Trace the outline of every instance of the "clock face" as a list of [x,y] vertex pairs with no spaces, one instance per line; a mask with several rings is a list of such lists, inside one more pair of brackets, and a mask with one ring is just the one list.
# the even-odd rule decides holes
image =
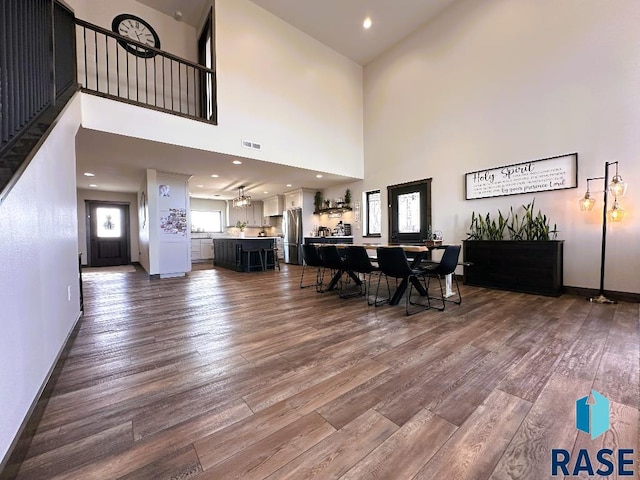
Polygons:
[[[114,18],[112,24],[112,30],[120,35],[149,46],[160,49],[160,41],[158,36],[154,29],[145,21],[140,18],[130,14],[121,14]],[[144,48],[144,47],[119,40],[120,45],[127,50],[135,55],[145,58],[150,58],[156,55],[156,52]]]

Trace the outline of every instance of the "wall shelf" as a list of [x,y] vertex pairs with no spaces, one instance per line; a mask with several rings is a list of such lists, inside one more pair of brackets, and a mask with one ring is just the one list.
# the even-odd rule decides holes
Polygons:
[[333,207],[335,208],[330,208],[317,210],[313,213],[317,215],[329,214],[338,213],[342,213],[352,211],[352,207],[339,207],[341,208]]

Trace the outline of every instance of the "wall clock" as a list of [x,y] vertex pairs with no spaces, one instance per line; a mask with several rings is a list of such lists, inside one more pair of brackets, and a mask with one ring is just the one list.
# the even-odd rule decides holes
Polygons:
[[[115,17],[112,22],[112,30],[116,33],[155,48],[160,49],[160,41],[159,37],[151,25],[144,20],[132,14],[122,14]],[[118,43],[129,52],[137,56],[144,58],[151,58],[155,56],[156,52],[144,48],[140,46],[128,43],[122,40],[118,40]]]

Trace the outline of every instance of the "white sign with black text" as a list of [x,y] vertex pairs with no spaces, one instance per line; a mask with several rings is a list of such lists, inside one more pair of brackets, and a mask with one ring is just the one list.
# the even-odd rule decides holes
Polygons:
[[472,172],[465,175],[465,196],[467,200],[518,194],[573,188],[577,188],[577,165],[578,153],[573,153],[560,156]]

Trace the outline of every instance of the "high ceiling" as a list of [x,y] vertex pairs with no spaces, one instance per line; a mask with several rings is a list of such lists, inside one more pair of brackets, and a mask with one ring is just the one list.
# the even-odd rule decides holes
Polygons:
[[[190,195],[201,198],[230,199],[237,195],[239,186],[244,184],[246,193],[257,199],[263,198],[302,186],[317,189],[351,181],[351,178],[325,174],[321,179],[315,178],[316,172],[259,161],[243,159],[243,165],[236,166],[231,163],[235,157],[81,129],[77,138],[77,179],[79,188],[90,188],[88,184],[96,184],[98,189],[108,191],[135,192],[139,189],[145,169],[149,168],[194,176],[189,183]],[[251,0],[256,4],[363,66],[393,46],[447,7],[456,0]],[[212,0],[136,0],[144,4],[196,27],[200,25],[203,13]],[[362,22],[368,16],[373,20],[370,30],[363,29]],[[84,172],[96,173],[96,177],[90,178],[83,176]]]
[[[365,65],[427,22],[456,0],[250,0],[256,4],[347,57],[361,64]],[[182,15],[182,20],[197,28],[201,23],[201,17],[206,6],[211,4],[211,0],[137,0],[137,1],[173,17],[178,10]],[[365,30],[362,25],[365,17],[373,19],[371,29]]]

